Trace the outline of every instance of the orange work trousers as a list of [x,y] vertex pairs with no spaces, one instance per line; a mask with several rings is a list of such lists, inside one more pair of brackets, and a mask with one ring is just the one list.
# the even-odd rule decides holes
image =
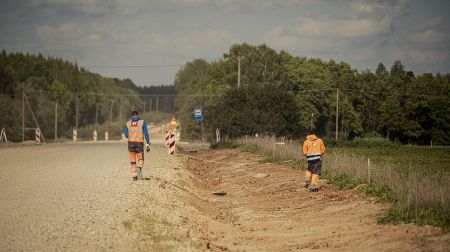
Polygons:
[[138,177],[138,168],[143,168],[144,158],[144,153],[142,152],[135,152],[129,151],[129,157],[130,159],[132,176],[134,177]]

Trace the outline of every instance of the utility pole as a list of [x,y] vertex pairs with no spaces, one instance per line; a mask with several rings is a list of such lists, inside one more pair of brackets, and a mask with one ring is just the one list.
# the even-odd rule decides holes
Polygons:
[[109,125],[109,131],[111,129],[112,117],[113,106],[114,100],[111,100],[110,112]]
[[76,104],[76,122],[75,129],[79,128],[78,127],[78,122],[79,112],[78,101]]
[[310,130],[314,129],[313,128],[313,119],[314,115],[315,114],[311,113],[311,117]]
[[145,113],[145,106],[146,104],[144,100],[143,105],[143,110],[142,114],[144,115]]
[[336,92],[336,122],[335,139],[337,143],[338,140],[338,119],[339,103],[339,89],[337,89]]
[[240,88],[240,84],[241,70],[241,66],[240,68],[241,63],[240,56],[238,56],[238,78],[237,87],[238,91]]
[[119,119],[122,120],[122,99],[120,99],[120,108],[119,115]]
[[159,96],[157,96],[156,99],[156,112],[159,112]]
[[23,87],[23,91],[22,108],[22,142],[24,142],[24,139],[25,135],[24,137],[25,127],[25,99],[24,84]]
[[152,111],[152,98],[149,99],[150,109],[150,114]]
[[55,143],[57,140],[57,132],[58,128],[57,130],[58,123],[57,125],[58,115],[58,103],[56,100],[55,105],[55,122],[54,129],[55,127],[54,139]]
[[97,126],[98,116],[98,103],[96,103],[96,107],[95,120],[95,130],[97,130]]

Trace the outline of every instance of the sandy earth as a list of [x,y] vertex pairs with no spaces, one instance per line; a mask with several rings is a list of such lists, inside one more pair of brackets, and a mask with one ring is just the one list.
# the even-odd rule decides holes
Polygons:
[[[40,146],[0,148],[0,251],[201,251],[205,250],[258,251],[288,251],[292,250],[339,251],[449,251],[450,235],[435,227],[417,227],[413,225],[377,225],[376,218],[387,206],[375,203],[361,194],[350,191],[338,191],[328,184],[320,193],[311,194],[301,187],[303,173],[279,165],[259,163],[260,158],[253,155],[232,150],[213,151],[207,150],[171,157],[158,141],[154,141],[151,153],[145,156],[144,180],[132,182],[125,143],[116,142],[103,143],[51,144]],[[226,196],[215,196],[212,192],[226,192]]]

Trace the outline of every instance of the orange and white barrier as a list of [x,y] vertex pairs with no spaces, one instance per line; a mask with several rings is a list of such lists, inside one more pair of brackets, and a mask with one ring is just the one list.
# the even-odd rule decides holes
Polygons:
[[77,142],[77,129],[73,129],[73,142]]
[[39,128],[36,128],[35,132],[35,136],[36,144],[39,145],[40,143],[40,141],[41,133]]
[[168,152],[170,155],[174,155],[176,150],[176,146],[175,135],[173,132],[169,132],[168,148]]
[[109,135],[108,131],[105,131],[105,141],[109,141]]
[[95,129],[93,132],[93,141],[97,141],[97,132]]

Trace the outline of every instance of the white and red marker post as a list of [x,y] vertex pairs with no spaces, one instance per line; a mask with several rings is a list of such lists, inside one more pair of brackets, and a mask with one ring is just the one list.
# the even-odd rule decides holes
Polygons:
[[35,136],[36,144],[39,145],[40,143],[41,132],[39,128],[36,128],[35,131]]
[[105,131],[105,141],[109,141],[109,132],[107,131]]
[[94,130],[93,133],[93,141],[97,141],[97,130]]
[[170,131],[166,130],[165,131],[165,144],[168,148],[169,145]]
[[176,145],[175,134],[171,131],[169,131],[168,149],[168,154],[173,155],[175,154],[176,149]]

